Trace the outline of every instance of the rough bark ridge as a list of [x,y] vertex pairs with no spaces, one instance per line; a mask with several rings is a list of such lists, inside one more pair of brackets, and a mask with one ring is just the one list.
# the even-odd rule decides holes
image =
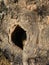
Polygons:
[[0,0],[0,65],[49,65],[49,0]]

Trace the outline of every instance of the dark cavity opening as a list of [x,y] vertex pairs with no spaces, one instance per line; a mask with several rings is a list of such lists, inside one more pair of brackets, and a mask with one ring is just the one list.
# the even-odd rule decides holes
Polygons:
[[49,63],[45,64],[48,65],[49,65]]
[[17,2],[18,4],[18,0],[14,0],[14,4],[15,3]]
[[12,31],[11,38],[12,42],[16,45],[22,49],[23,49],[23,41],[26,40],[26,31],[23,29],[22,29],[18,24],[13,32]]

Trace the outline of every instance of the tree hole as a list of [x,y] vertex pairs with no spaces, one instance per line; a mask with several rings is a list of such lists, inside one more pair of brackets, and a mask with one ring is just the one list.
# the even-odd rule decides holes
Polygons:
[[49,63],[45,64],[48,65],[49,65]]
[[22,49],[23,49],[23,41],[26,40],[26,31],[23,29],[18,25],[17,25],[13,32],[12,31],[11,38],[12,42],[16,45]]
[[14,0],[14,4],[15,3],[17,2],[18,4],[18,0]]

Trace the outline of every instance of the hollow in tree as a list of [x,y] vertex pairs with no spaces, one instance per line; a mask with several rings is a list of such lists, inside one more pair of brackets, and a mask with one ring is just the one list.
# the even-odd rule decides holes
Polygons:
[[12,31],[11,38],[12,42],[16,45],[22,49],[23,49],[23,41],[26,40],[26,31],[18,25],[17,25],[13,32]]

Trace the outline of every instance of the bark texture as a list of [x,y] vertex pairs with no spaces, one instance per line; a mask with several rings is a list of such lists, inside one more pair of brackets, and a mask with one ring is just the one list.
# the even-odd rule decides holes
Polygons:
[[49,65],[49,0],[0,0],[0,65]]

